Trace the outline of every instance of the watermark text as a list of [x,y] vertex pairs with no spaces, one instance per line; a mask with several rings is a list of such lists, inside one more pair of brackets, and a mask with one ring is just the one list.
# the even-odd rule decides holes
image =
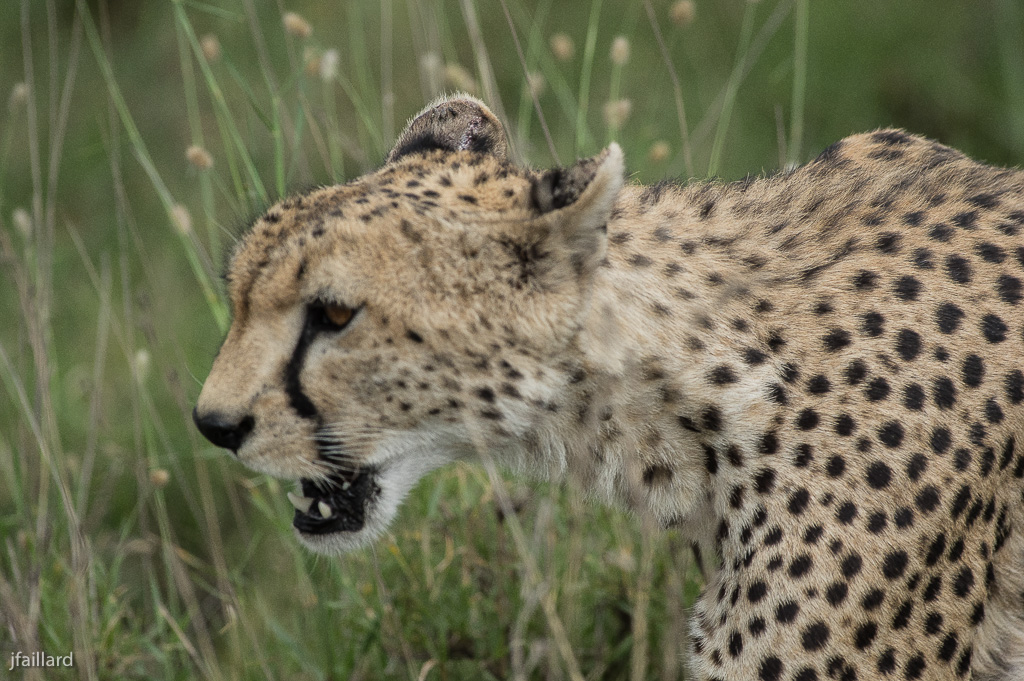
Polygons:
[[11,652],[9,671],[19,668],[74,667],[73,652],[63,656],[59,656],[49,655],[43,652],[34,652],[26,654],[19,651]]

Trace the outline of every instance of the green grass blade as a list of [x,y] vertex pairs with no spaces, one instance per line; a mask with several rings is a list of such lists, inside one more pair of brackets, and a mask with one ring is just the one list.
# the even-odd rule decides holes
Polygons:
[[[109,93],[131,144],[134,154],[150,181],[158,196],[170,224],[178,224],[176,213],[176,203],[157,169],[128,107],[113,72],[112,66],[106,56],[102,43],[88,7],[83,0],[76,0],[76,6],[81,17],[87,38],[101,71]],[[228,325],[228,312],[226,306],[201,263],[190,235],[178,230],[190,266],[201,288],[215,323],[225,333]]]

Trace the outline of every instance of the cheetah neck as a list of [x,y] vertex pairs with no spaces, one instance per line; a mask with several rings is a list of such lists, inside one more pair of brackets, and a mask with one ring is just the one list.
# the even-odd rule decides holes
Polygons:
[[739,372],[731,362],[754,339],[767,340],[771,333],[770,314],[752,319],[750,310],[758,304],[759,290],[771,284],[773,277],[745,269],[729,248],[743,249],[742,228],[699,217],[707,207],[698,200],[700,189],[671,188],[689,200],[653,201],[649,195],[657,189],[632,187],[624,190],[608,226],[609,246],[606,262],[597,275],[587,315],[573,352],[585,378],[569,385],[569,402],[579,408],[563,411],[549,433],[555,450],[565,452],[565,469],[584,488],[665,526],[684,525],[687,535],[714,551],[710,537],[723,509],[730,476],[709,474],[708,448],[729,451],[730,446],[752,451],[758,446],[731,432],[730,424],[744,424],[751,433],[774,418],[775,410],[762,394],[766,378],[778,369],[769,362]]

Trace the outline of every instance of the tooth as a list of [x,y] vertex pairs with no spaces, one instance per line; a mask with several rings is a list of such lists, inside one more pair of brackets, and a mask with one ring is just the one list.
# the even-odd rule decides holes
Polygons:
[[321,500],[318,504],[318,508],[322,517],[325,519],[329,519],[331,517],[332,513],[331,507]]
[[351,483],[347,481],[344,481],[342,485],[342,489],[343,491],[347,490],[351,487]]
[[303,513],[308,513],[314,499],[307,497],[299,496],[292,492],[287,492],[287,498],[296,509]]

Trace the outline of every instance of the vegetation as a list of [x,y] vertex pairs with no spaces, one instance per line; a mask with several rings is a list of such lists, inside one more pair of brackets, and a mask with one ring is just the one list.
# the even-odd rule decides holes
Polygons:
[[[0,647],[5,672],[13,651],[75,655],[73,669],[15,670],[14,679],[676,679],[684,677],[685,609],[701,588],[684,538],[592,504],[570,489],[489,474],[482,466],[457,465],[427,478],[405,505],[391,536],[366,552],[329,560],[302,551],[290,532],[291,508],[280,483],[251,473],[201,439],[191,426],[190,411],[229,320],[220,277],[221,263],[248,219],[291,190],[349,179],[378,165],[404,120],[445,89],[479,93],[507,121],[517,156],[539,167],[594,153],[613,138],[622,144],[635,180],[718,175],[728,180],[802,161],[849,132],[894,124],[932,136],[990,162],[1019,165],[1024,159],[1024,11],[1016,0],[905,0],[899,3],[811,3],[807,0],[726,1],[600,0],[293,1],[213,0],[21,0],[0,6],[0,89],[8,100],[0,119]],[[495,499],[510,498],[516,513],[504,514]]]

